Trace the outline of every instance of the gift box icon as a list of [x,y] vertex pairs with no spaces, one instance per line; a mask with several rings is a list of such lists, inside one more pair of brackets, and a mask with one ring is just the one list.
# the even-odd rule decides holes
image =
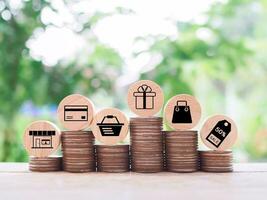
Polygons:
[[152,91],[151,87],[145,84],[144,84],[140,86],[139,86],[136,92],[133,93],[133,95],[135,98],[135,108],[138,109],[154,109],[154,98],[156,95],[156,93]]

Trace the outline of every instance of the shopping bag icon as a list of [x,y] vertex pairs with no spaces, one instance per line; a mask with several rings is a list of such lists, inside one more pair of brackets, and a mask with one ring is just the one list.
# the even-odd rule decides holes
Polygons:
[[178,100],[177,103],[174,108],[172,120],[172,123],[192,123],[192,119],[191,115],[190,106],[188,106],[187,101],[184,101]]
[[231,123],[226,120],[221,120],[223,121],[219,121],[214,127],[206,138],[209,142],[218,148],[225,139],[227,136],[231,131]]

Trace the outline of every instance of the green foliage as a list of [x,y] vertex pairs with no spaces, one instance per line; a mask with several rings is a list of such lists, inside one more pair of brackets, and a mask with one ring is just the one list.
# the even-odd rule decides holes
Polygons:
[[[1,135],[0,146],[2,150],[0,154],[0,160],[5,161],[21,161],[25,160],[26,156],[21,143],[21,135],[26,124],[21,116],[19,111],[21,107],[25,102],[29,101],[33,102],[35,106],[40,106],[58,103],[63,97],[71,93],[80,92],[86,95],[93,94],[100,85],[112,92],[111,82],[113,77],[106,73],[102,73],[103,69],[115,69],[118,74],[122,65],[122,60],[118,54],[113,49],[106,47],[98,42],[94,37],[90,43],[93,49],[92,55],[85,55],[89,57],[86,63],[80,64],[77,62],[66,64],[60,63],[54,67],[46,67],[39,61],[33,60],[29,54],[29,50],[26,46],[26,43],[33,33],[35,29],[41,27],[45,28],[40,19],[41,12],[44,7],[49,7],[53,9],[49,2],[45,1],[27,1],[23,2],[23,8],[16,13],[10,7],[8,1],[3,1],[5,5],[5,11],[11,12],[11,18],[6,20],[0,17],[0,89],[1,93],[0,98],[0,115],[3,125],[0,130]],[[81,33],[86,32],[90,32],[90,26],[85,24]],[[91,24],[96,23],[98,17],[94,16],[92,18]],[[91,82],[97,82],[100,83],[96,86]],[[29,118],[27,122],[32,121]]]
[[[147,51],[152,54],[160,55],[162,60],[151,73],[141,75],[145,78],[151,78],[163,86],[165,93],[167,99],[178,93],[187,93],[197,95],[201,101],[204,117],[221,112],[234,117],[238,124],[240,133],[240,138],[238,146],[238,150],[250,158],[257,159],[267,157],[267,148],[262,148],[267,144],[263,140],[257,138],[267,138],[266,123],[264,116],[267,110],[267,106],[265,102],[266,96],[264,91],[266,86],[266,64],[261,62],[267,58],[258,58],[262,51],[257,46],[258,32],[254,31],[260,28],[262,33],[262,24],[260,19],[266,19],[267,14],[266,9],[259,12],[254,10],[256,6],[264,8],[263,3],[265,2],[243,0],[237,1],[231,0],[226,4],[218,3],[214,4],[206,14],[208,20],[204,23],[198,24],[194,22],[185,23],[177,22],[178,37],[174,39],[160,36],[150,39],[155,41]],[[263,44],[266,44],[266,36],[261,41],[261,49]],[[138,38],[142,40],[146,40],[149,38]],[[256,105],[260,106],[255,109]]]
[[[267,59],[265,53],[267,46],[266,33],[267,5],[266,1],[238,0],[230,0],[225,3],[214,3],[205,16],[207,20],[201,23],[191,22],[177,22],[178,36],[170,38],[163,35],[137,38],[139,40],[154,41],[146,51],[153,55],[158,55],[162,58],[153,70],[140,75],[140,79],[150,79],[154,80],[163,87],[166,100],[178,93],[187,93],[196,95],[200,99],[203,109],[204,116],[219,112],[228,114],[234,117],[238,123],[241,136],[237,151],[247,153],[251,158],[258,159],[267,157],[267,151],[265,139],[267,135],[267,119],[265,115],[267,108],[265,87],[267,80]],[[30,55],[26,43],[32,36],[35,29],[40,28],[45,29],[53,24],[43,24],[40,16],[43,9],[48,7],[57,12],[49,2],[45,0],[24,1],[22,9],[13,11],[7,0],[1,0],[5,5],[4,10],[0,11],[0,137],[0,161],[25,161],[27,157],[21,143],[23,129],[35,117],[22,115],[20,109],[27,102],[31,102],[38,107],[57,104],[64,96],[76,92],[86,95],[94,95],[104,90],[104,94],[117,101],[118,106],[123,105],[123,98],[116,97],[116,89],[114,85],[115,80],[122,72],[123,61],[120,55],[115,50],[100,43],[96,37],[91,32],[91,28],[104,18],[115,13],[126,14],[134,14],[134,12],[124,8],[118,7],[115,12],[107,13],[97,12],[82,24],[82,29],[77,30],[77,34],[83,35],[90,46],[90,53],[80,52],[76,59],[70,63],[60,62],[54,67],[45,66],[42,62],[33,59]],[[11,14],[11,19],[4,19],[1,15],[5,11]],[[42,116],[46,119],[55,120],[54,116]],[[76,13],[74,17],[77,21],[82,13]],[[72,1],[65,1],[66,5]],[[137,52],[137,55],[144,52]],[[253,110],[248,113],[249,109]]]

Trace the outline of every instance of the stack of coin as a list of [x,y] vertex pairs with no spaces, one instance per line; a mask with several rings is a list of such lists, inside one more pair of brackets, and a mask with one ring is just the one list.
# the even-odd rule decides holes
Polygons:
[[43,172],[60,171],[62,168],[62,157],[56,156],[53,156],[49,157],[30,157],[29,166],[29,170],[35,172]]
[[91,172],[96,171],[95,155],[94,142],[95,140],[93,135],[91,131],[66,131],[62,132],[62,141],[63,163],[63,168],[65,171],[72,172]]
[[154,172],[158,172],[163,171],[163,149],[162,126],[162,118],[158,117],[148,117],[144,118],[130,118],[130,129],[131,151],[131,167],[132,171],[137,172],[148,172],[146,173]]
[[129,170],[129,145],[115,145],[111,146],[107,145],[96,145],[97,166],[97,171],[102,172],[115,172],[119,173],[124,172],[128,172]]
[[167,162],[166,159],[167,161],[166,154],[166,136],[165,135],[166,131],[162,131],[163,145],[163,161],[164,171],[168,170],[167,169]]
[[220,151],[210,150],[208,151],[200,151],[200,163],[201,169],[202,171],[211,172],[232,172],[233,170],[233,156],[232,151]]
[[198,140],[197,131],[164,131],[165,138],[166,142],[165,148],[166,154],[166,158],[167,170],[173,172],[194,172],[198,170],[199,169],[198,146]]

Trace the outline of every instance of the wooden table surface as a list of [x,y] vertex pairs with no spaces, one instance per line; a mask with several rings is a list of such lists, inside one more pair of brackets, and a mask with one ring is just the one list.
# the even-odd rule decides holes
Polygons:
[[202,172],[192,173],[168,173],[168,172],[148,174],[128,173],[115,174],[107,173],[92,173],[78,174],[62,172],[38,173],[29,172],[26,163],[0,163],[0,199],[7,200],[11,199],[22,200],[26,199],[33,200],[43,200],[62,199],[67,200],[72,199],[79,200],[84,199],[89,200],[93,199],[102,200],[107,199],[111,200],[116,199],[120,199],[125,200],[130,199],[137,200],[142,199],[153,200],[162,199],[166,200],[173,199],[179,200],[202,199],[209,199],[213,198],[217,200],[242,199],[240,200],[255,199],[266,199],[267,195],[267,163],[234,164],[234,173],[206,173]]

